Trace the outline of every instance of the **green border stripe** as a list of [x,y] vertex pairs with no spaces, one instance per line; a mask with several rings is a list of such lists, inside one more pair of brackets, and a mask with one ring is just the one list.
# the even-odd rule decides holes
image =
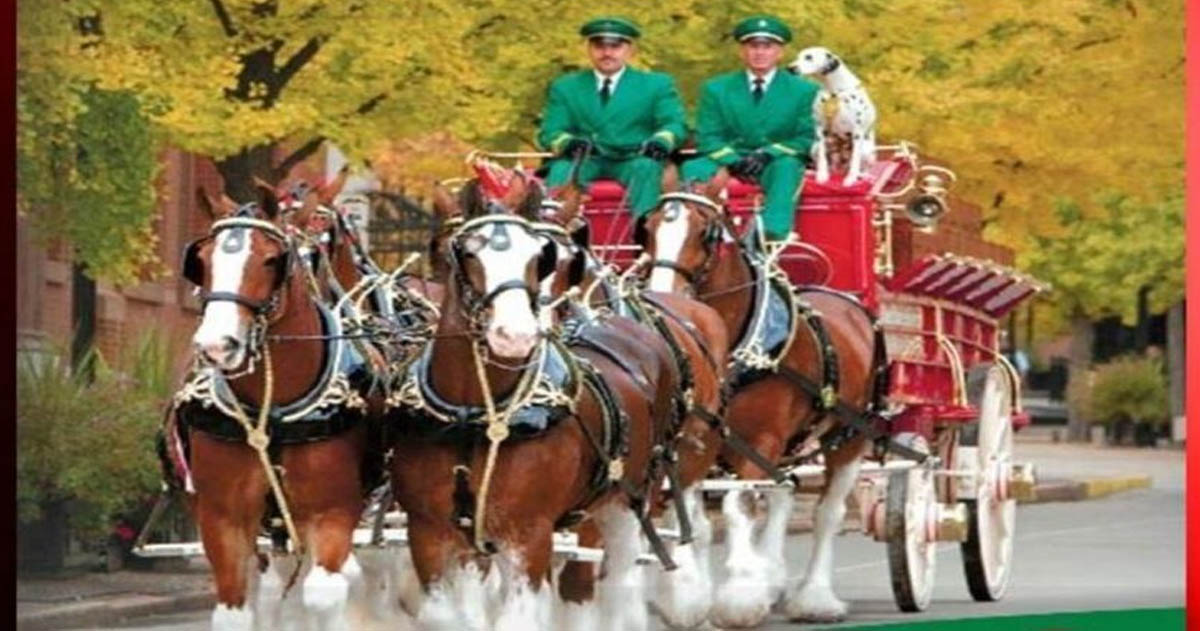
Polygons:
[[896,631],[1123,631],[1136,631],[1183,630],[1185,625],[1184,608],[1169,608],[1081,612],[929,621],[925,622],[858,626],[825,627],[825,631],[873,631],[877,630]]

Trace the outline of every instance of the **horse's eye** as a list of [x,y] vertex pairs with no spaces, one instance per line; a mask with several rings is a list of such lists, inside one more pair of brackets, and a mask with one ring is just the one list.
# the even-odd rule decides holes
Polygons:
[[807,60],[811,61],[812,57],[811,54],[806,54],[804,57],[805,60]]

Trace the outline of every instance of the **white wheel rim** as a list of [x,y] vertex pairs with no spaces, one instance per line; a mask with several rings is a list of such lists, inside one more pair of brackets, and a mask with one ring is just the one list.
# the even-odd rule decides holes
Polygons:
[[976,489],[977,522],[981,559],[989,590],[996,595],[1005,588],[1011,563],[1013,538],[1015,527],[1016,500],[1011,498],[1003,499],[1001,491],[1011,470],[1013,443],[1010,396],[1006,380],[997,368],[989,372],[980,404],[978,454],[980,481]]
[[929,536],[929,530],[932,526],[930,510],[936,500],[931,472],[919,466],[909,472],[909,491],[905,509],[905,522],[906,528],[905,539],[906,551],[910,561],[909,570],[915,600],[923,610],[931,598],[936,566],[936,540]]

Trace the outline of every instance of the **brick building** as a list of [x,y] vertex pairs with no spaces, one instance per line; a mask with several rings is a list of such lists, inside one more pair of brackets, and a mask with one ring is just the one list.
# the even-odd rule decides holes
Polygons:
[[[158,253],[169,271],[163,278],[127,287],[116,287],[107,283],[97,283],[95,311],[95,345],[106,358],[116,357],[125,343],[135,341],[143,331],[159,328],[168,334],[168,339],[182,350],[195,327],[199,308],[192,286],[177,276],[179,256],[188,242],[204,234],[208,219],[196,205],[195,190],[199,185],[215,194],[222,189],[222,179],[210,161],[179,150],[169,149],[161,153],[162,170],[158,182],[159,212],[156,229],[159,240]],[[43,248],[36,243],[26,219],[17,217],[17,341],[19,350],[68,345],[73,333],[72,306],[73,268],[68,248],[62,247]],[[322,154],[293,170],[294,177],[320,178]],[[179,352],[181,369],[186,360],[186,353]]]

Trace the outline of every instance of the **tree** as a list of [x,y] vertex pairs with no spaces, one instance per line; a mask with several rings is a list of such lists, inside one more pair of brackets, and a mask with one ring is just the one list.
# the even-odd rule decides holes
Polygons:
[[74,250],[76,263],[85,267],[92,276],[130,282],[154,263],[157,241],[152,220],[155,208],[153,180],[157,172],[157,144],[137,99],[130,92],[100,90],[73,68],[71,53],[81,28],[53,11],[45,11],[30,3],[20,3],[18,49],[18,212],[30,217],[38,235],[45,240],[64,238]]
[[[1071,322],[1070,374],[1072,380],[1083,377],[1091,363],[1093,319],[1109,315],[1119,315],[1127,324],[1136,318],[1139,294],[1145,293],[1153,311],[1161,312],[1180,302],[1184,294],[1184,195],[1179,192],[1157,203],[1141,204],[1122,196],[1109,196],[1098,201],[1104,214],[1086,218],[1079,204],[1062,200],[1053,212],[1061,234],[1055,237],[1034,235],[1034,248],[1027,251],[1025,259],[1033,273],[1053,284],[1056,297],[1054,307]],[[1070,409],[1069,420],[1073,437],[1081,440],[1088,420],[1078,410]],[[1183,376],[1172,369],[1172,382]]]
[[[644,27],[637,64],[675,73],[685,98],[692,103],[704,77],[739,65],[729,32],[738,18],[759,11],[780,14],[797,34],[788,54],[817,43],[837,51],[867,86],[880,112],[880,136],[914,140],[928,153],[950,162],[961,176],[958,193],[984,203],[990,236],[1022,250],[1028,234],[1059,230],[1047,211],[1060,196],[1078,200],[1086,216],[1098,211],[1089,201],[1095,190],[1111,190],[1145,201],[1159,198],[1177,186],[1182,173],[1183,6],[1163,0],[1068,0],[1052,3],[982,3],[959,0],[763,0],[564,3],[551,0],[426,0],[402,3],[238,0],[162,4],[148,0],[68,0],[40,9],[38,38],[53,50],[69,49],[72,72],[107,89],[132,92],[168,144],[216,158],[228,191],[239,200],[248,197],[253,175],[274,182],[328,138],[353,159],[369,158],[388,141],[422,140],[434,132],[448,132],[460,142],[492,149],[529,149],[548,83],[558,73],[587,64],[577,32],[579,23],[600,13],[628,14]],[[282,142],[294,151],[275,162],[273,154]],[[82,19],[91,25],[83,35],[73,26]]]

